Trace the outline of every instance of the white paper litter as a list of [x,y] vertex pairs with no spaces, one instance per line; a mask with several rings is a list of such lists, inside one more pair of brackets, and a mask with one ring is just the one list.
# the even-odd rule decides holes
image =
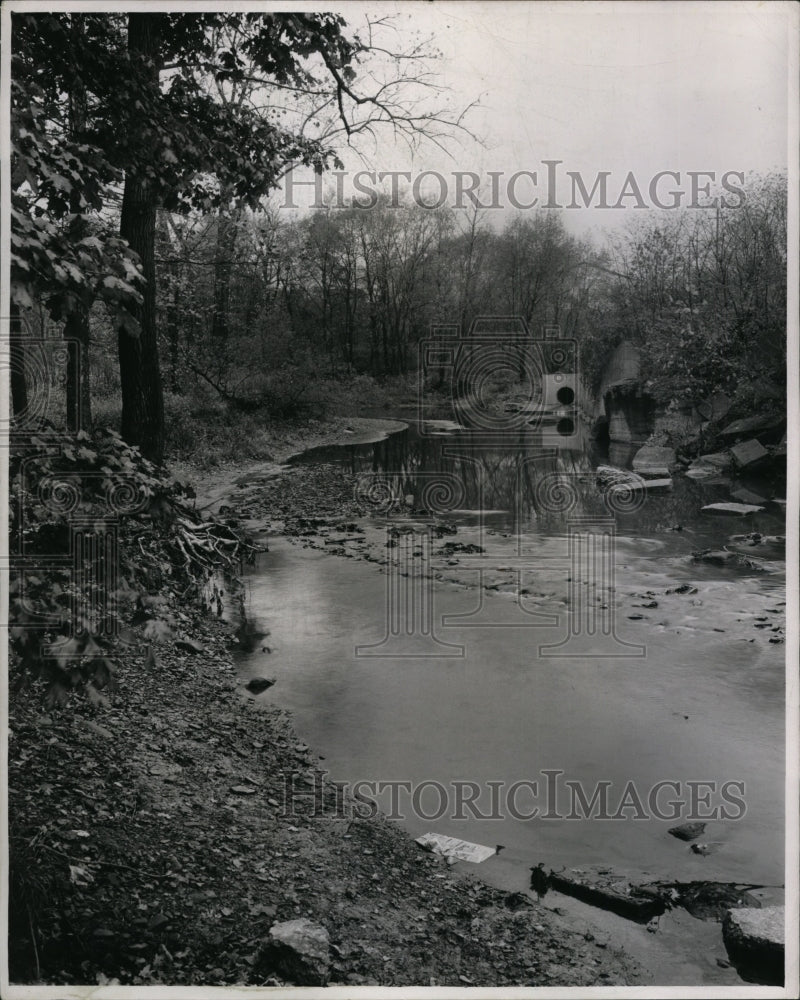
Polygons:
[[435,833],[429,832],[415,840],[418,844],[434,853],[450,859],[479,863],[494,855],[496,850],[490,847]]

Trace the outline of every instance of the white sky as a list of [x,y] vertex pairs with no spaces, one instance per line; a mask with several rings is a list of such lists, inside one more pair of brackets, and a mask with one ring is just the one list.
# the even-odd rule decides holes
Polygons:
[[[437,68],[461,107],[480,96],[481,106],[469,115],[470,129],[485,138],[485,149],[474,143],[463,144],[452,161],[433,148],[418,152],[412,164],[408,150],[389,139],[368,157],[375,170],[422,169],[490,171],[543,170],[542,159],[564,160],[563,170],[579,170],[590,184],[598,170],[612,171],[608,190],[616,192],[630,170],[644,188],[659,170],[759,171],[787,168],[788,64],[789,26],[796,23],[792,4],[733,2],[476,3],[453,0],[435,3],[365,4],[351,1],[331,6],[356,25],[365,11],[385,15],[395,8],[400,25],[433,35],[444,56]],[[611,211],[581,210],[566,213],[574,229],[620,223],[632,208]],[[344,155],[348,168],[364,167],[354,155]],[[521,184],[520,198],[532,192]]]

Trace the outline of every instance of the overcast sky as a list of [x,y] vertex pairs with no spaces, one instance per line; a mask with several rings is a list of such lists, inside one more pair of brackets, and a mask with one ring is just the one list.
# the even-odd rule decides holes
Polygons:
[[[367,11],[384,15],[394,6],[401,27],[433,35],[443,57],[437,67],[443,82],[463,106],[480,97],[480,106],[467,118],[472,131],[485,138],[485,148],[467,141],[451,160],[432,148],[415,155],[389,139],[368,156],[375,169],[496,171],[543,170],[542,159],[563,160],[562,170],[579,171],[590,186],[598,170],[610,171],[609,200],[614,201],[627,173],[632,170],[643,190],[659,170],[678,170],[688,191],[687,171],[767,171],[787,168],[787,149],[789,4],[733,2],[477,3],[453,2],[384,4],[340,3],[334,6],[355,25]],[[611,211],[585,210],[568,213],[573,229],[620,223],[631,212],[634,199],[627,199],[628,208]],[[518,193],[522,201],[533,192],[520,181]],[[355,157],[344,156],[349,168],[363,166]]]

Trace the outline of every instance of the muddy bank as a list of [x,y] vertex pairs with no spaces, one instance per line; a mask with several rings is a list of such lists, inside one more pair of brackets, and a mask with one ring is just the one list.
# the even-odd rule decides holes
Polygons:
[[327,418],[282,426],[271,438],[270,453],[263,460],[246,464],[233,464],[213,470],[200,470],[189,463],[173,463],[171,470],[174,478],[182,482],[191,482],[197,493],[197,504],[200,509],[210,512],[215,511],[221,503],[238,485],[273,476],[284,468],[285,463],[292,457],[310,448],[346,444],[362,444],[379,441],[389,435],[405,428],[406,424],[396,420],[367,417],[350,417],[332,416]]

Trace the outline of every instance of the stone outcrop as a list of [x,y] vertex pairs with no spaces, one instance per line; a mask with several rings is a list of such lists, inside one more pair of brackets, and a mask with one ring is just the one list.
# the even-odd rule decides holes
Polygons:
[[643,391],[641,384],[641,359],[639,349],[629,341],[623,341],[614,351],[606,367],[600,390],[600,397],[608,426],[610,442],[630,442],[643,444],[652,432],[655,413],[655,404],[651,397]]
[[767,985],[782,985],[784,981],[784,956],[785,910],[783,906],[770,906],[757,909],[731,909],[726,915],[722,925],[723,939],[730,959],[743,979]]
[[769,454],[766,448],[756,439],[751,439],[733,446],[730,450],[730,452],[736,467],[740,469],[752,467],[762,462]]
[[676,465],[675,451],[671,448],[652,445],[646,445],[639,449],[633,459],[632,466],[634,471],[646,478],[669,476],[672,468]]
[[259,958],[260,967],[267,969],[293,984],[301,986],[325,986],[328,982],[330,967],[330,944],[328,932],[325,928],[306,918],[300,918],[272,925],[263,945]]

